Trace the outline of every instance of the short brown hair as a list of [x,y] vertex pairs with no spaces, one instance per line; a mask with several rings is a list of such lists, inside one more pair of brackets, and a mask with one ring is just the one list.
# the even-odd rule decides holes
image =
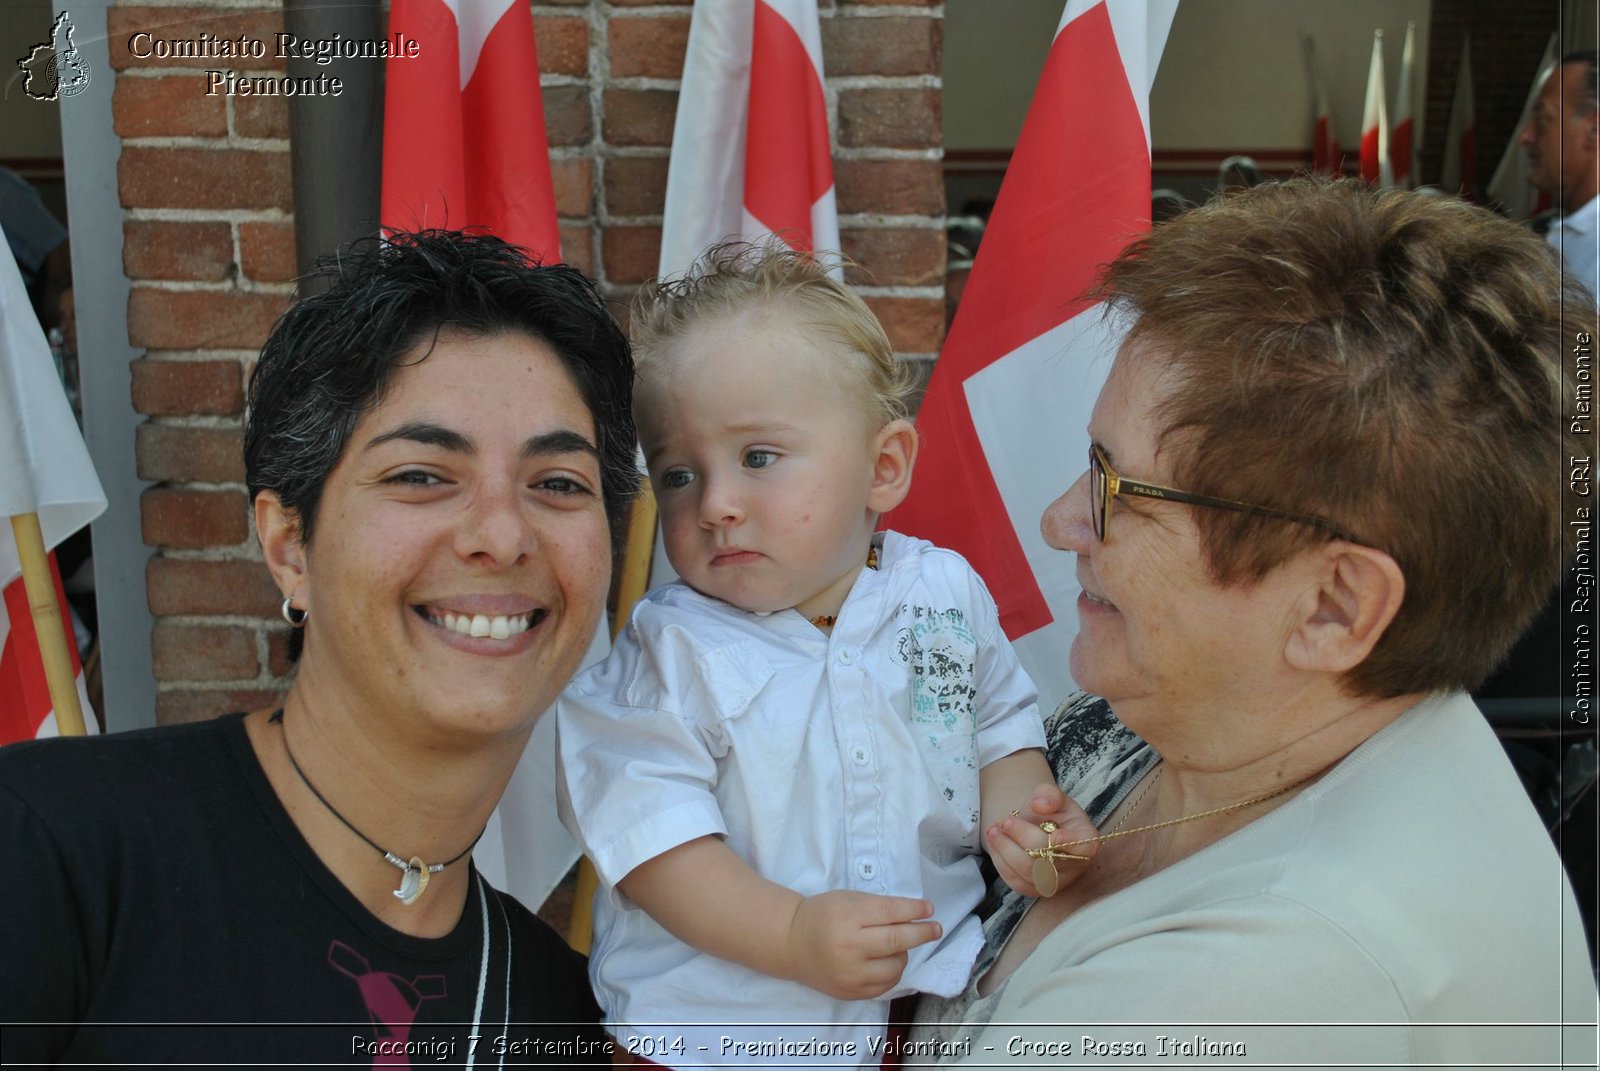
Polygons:
[[[1173,451],[1172,481],[1188,490],[1326,518],[1393,556],[1407,580],[1403,606],[1369,657],[1344,679],[1354,694],[1384,697],[1478,686],[1537,613],[1562,565],[1562,357],[1578,331],[1596,331],[1593,299],[1564,283],[1554,250],[1530,231],[1457,199],[1372,189],[1358,182],[1303,178],[1232,194],[1155,227],[1107,268],[1101,291],[1134,319],[1125,348],[1170,370],[1173,391],[1156,410],[1157,442]],[[1223,585],[1256,581],[1291,556],[1331,537],[1313,527],[1218,510],[1194,511],[1212,577]]]
[[795,313],[799,327],[812,329],[846,353],[859,356],[859,380],[864,406],[884,423],[908,416],[914,385],[910,372],[896,360],[893,348],[881,323],[858,295],[830,273],[830,267],[844,262],[838,255],[796,251],[775,239],[762,243],[728,241],[707,249],[685,275],[655,281],[641,289],[634,303],[631,331],[639,377],[646,377],[659,365],[666,346],[692,328],[752,309]]

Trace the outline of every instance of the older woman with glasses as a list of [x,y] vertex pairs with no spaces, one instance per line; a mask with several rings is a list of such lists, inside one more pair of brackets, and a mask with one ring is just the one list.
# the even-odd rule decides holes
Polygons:
[[1075,554],[1082,593],[1070,667],[1085,693],[1068,699],[1048,728],[1059,783],[1085,806],[1103,833],[1028,851],[1041,890],[1055,873],[1081,867],[1081,877],[1052,899],[1009,898],[989,922],[990,950],[962,998],[924,1001],[909,1051],[977,1064],[1127,1057],[1256,1065],[1558,1062],[1564,1020],[1594,1022],[1596,985],[1562,865],[1492,732],[1466,694],[1495,667],[1554,586],[1563,559],[1562,462],[1593,444],[1563,444],[1563,355],[1595,333],[1593,305],[1564,290],[1557,263],[1537,236],[1458,201],[1305,180],[1238,193],[1159,226],[1110,266],[1103,289],[1132,325],[1092,414],[1088,470],[1047,510],[1042,527],[1051,545]]

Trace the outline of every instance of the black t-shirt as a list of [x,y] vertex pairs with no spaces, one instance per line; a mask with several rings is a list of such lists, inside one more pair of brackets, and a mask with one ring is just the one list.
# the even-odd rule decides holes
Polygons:
[[433,1066],[609,1063],[609,1050],[580,956],[513,898],[493,890],[474,873],[464,914],[450,935],[425,939],[400,933],[369,913],[312,852],[270,788],[237,714],[216,721],[94,738],[19,744],[0,749],[0,855],[8,875],[0,901],[0,1021],[0,1052],[6,1062],[265,1064],[404,1064]]

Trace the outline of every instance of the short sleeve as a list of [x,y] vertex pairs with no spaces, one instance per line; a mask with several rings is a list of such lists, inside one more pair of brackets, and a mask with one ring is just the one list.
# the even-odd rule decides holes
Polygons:
[[557,703],[558,806],[562,821],[594,864],[603,884],[613,886],[641,863],[698,837],[728,833],[715,793],[719,758],[728,751],[722,723],[742,712],[772,673],[763,660],[739,645],[698,651],[691,635],[678,625],[660,626],[649,614],[636,616],[607,659],[575,680]]
[[1019,750],[1044,747],[1045,740],[1036,687],[1025,671],[999,623],[997,607],[981,580],[969,569],[973,613],[978,641],[974,679],[978,707],[979,761],[980,768]]

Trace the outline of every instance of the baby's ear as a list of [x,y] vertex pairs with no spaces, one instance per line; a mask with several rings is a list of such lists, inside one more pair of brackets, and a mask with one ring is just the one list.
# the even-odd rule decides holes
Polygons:
[[874,437],[873,476],[868,502],[869,509],[876,514],[886,513],[898,506],[909,493],[912,473],[919,442],[915,427],[907,419],[896,419],[883,426]]

